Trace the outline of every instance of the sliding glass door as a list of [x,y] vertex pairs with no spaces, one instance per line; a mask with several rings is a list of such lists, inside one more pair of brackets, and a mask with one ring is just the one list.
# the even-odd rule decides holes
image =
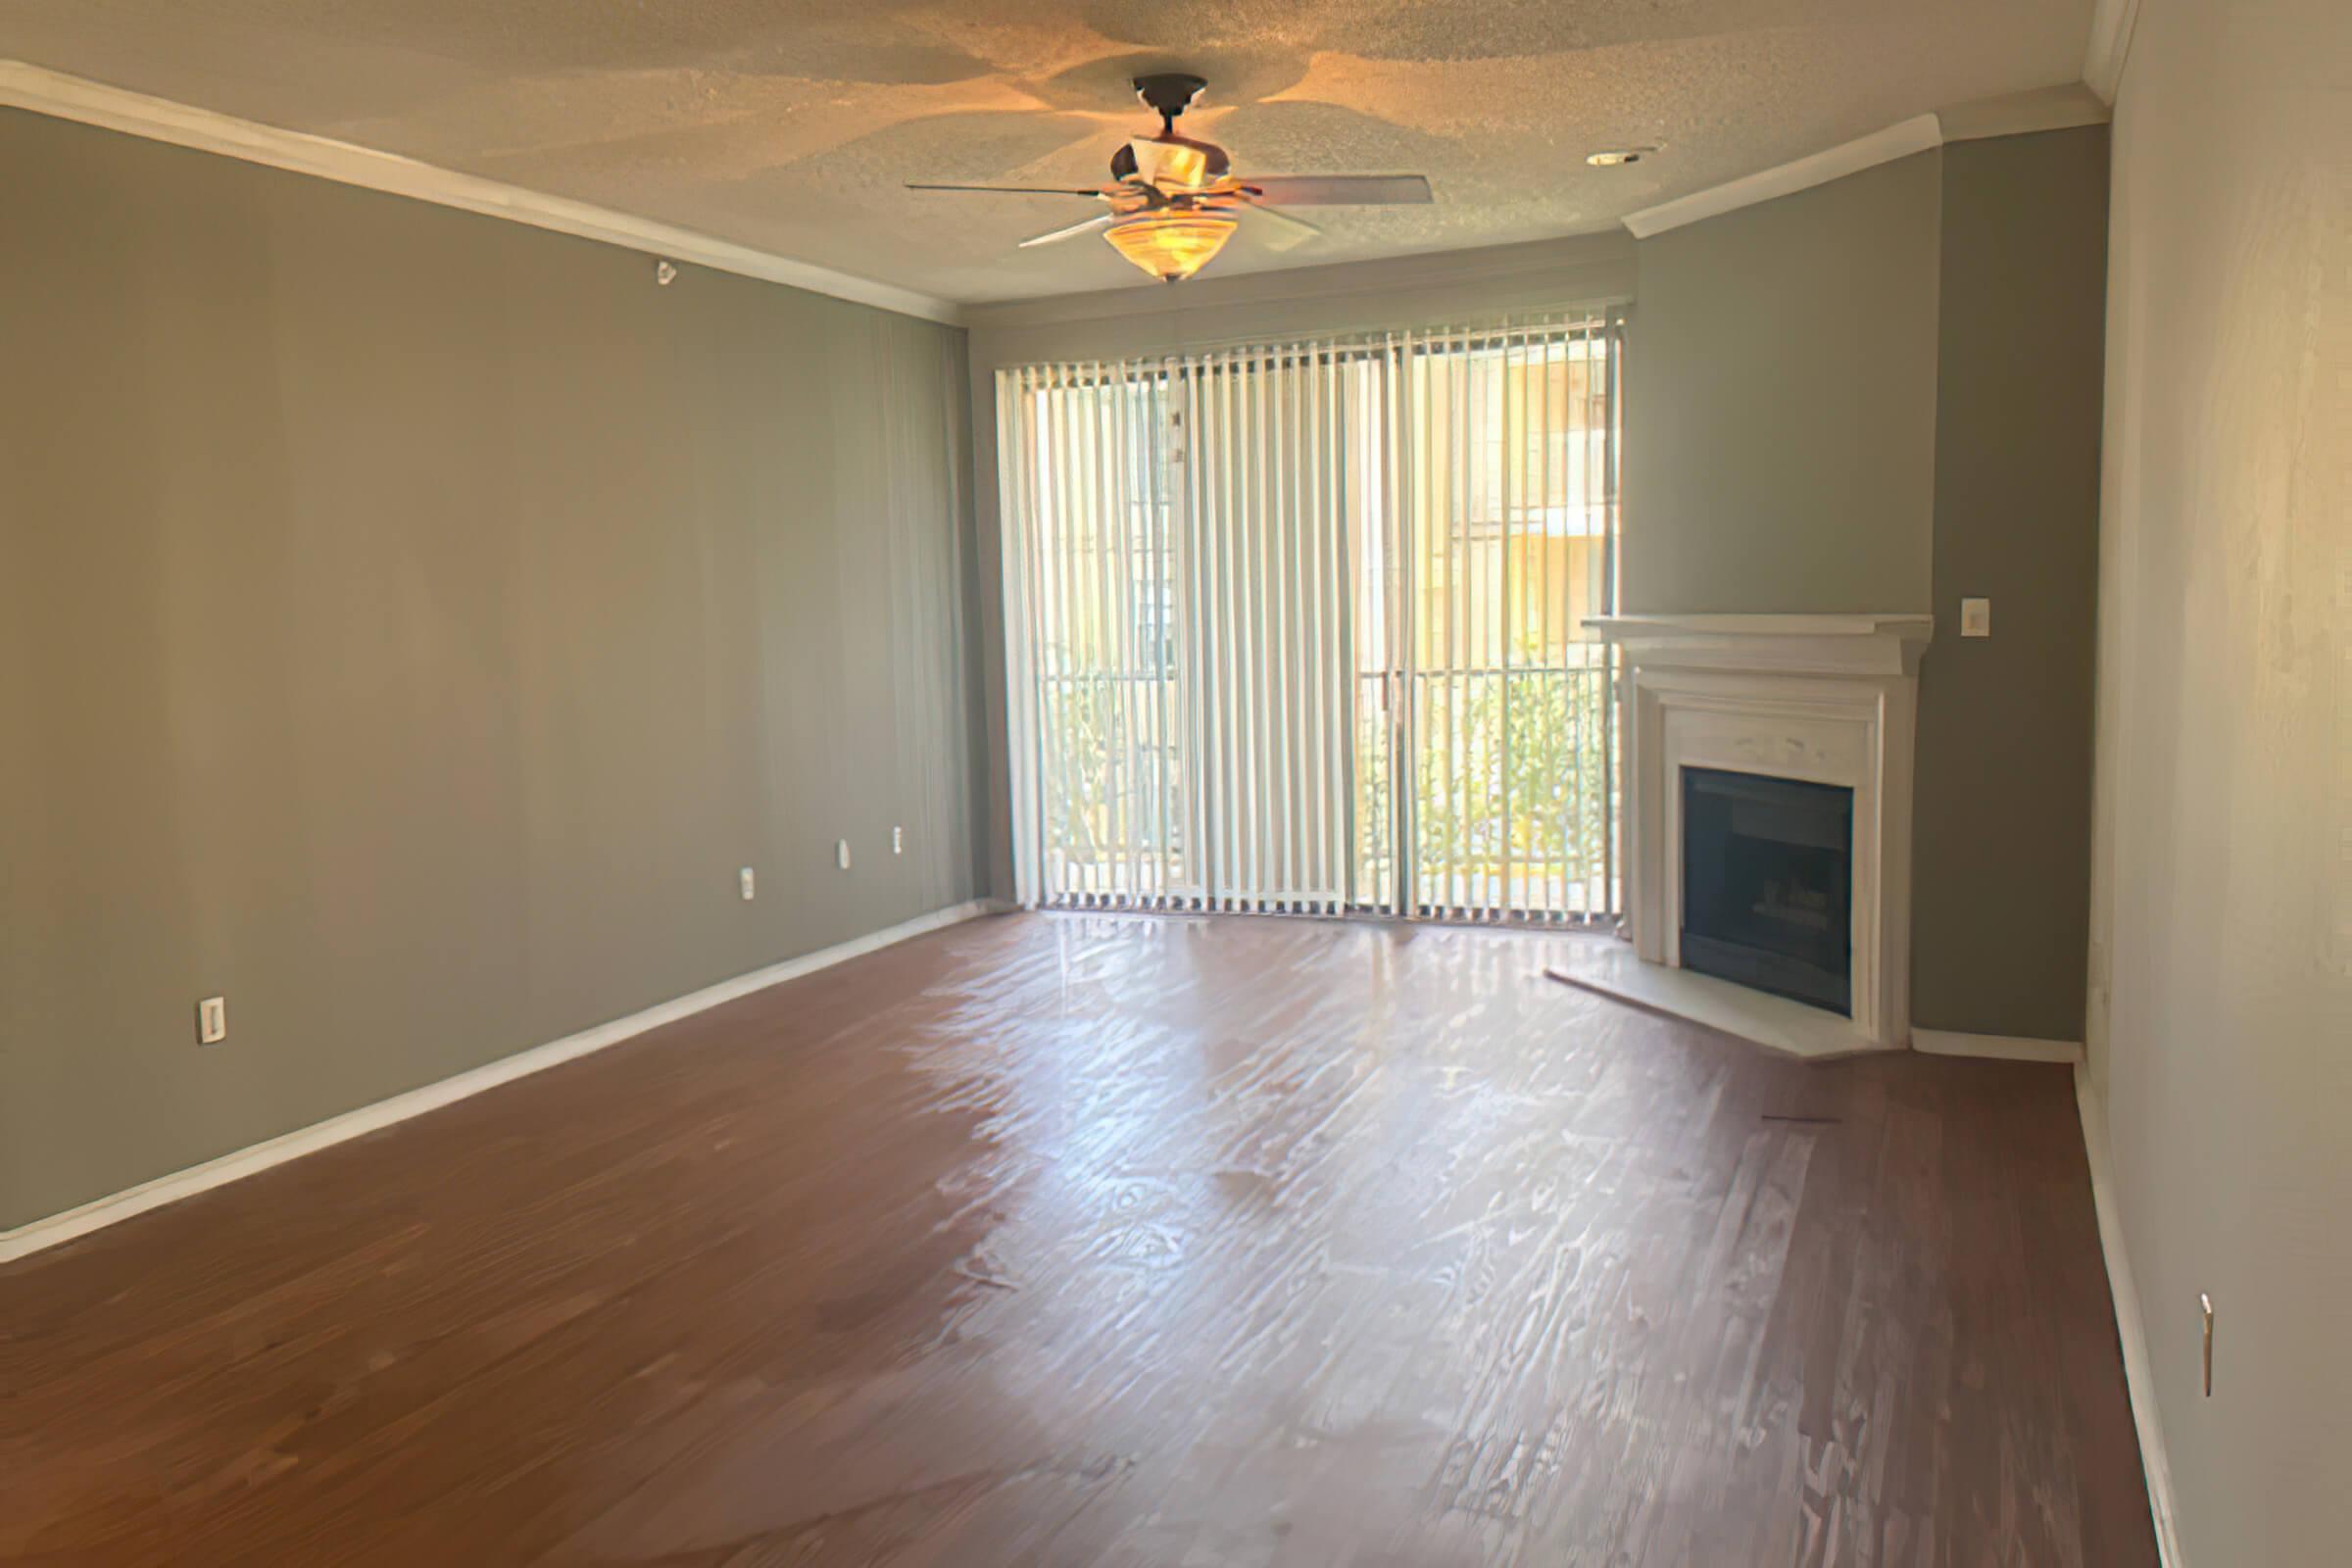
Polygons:
[[1007,579],[1008,648],[1029,741],[1014,762],[1015,784],[1024,802],[1024,901],[1146,906],[1198,898],[1206,885],[1200,866],[1192,725],[1199,707],[1186,676],[1187,640],[1178,632],[1192,549],[1175,525],[1166,377],[1139,374],[1110,377],[1046,375],[1023,390],[1017,419],[1000,420],[1022,444],[1003,451],[1006,533],[1018,532],[1019,580]]
[[1399,511],[1411,595],[1399,675],[1411,699],[1404,715],[1410,831],[1409,911],[1457,917],[1599,915],[1613,910],[1614,716],[1608,649],[1584,629],[1585,618],[1607,612],[1614,570],[1613,362],[1608,334],[1592,330],[1458,336],[1432,342],[1408,364],[1412,486]]
[[1596,319],[1001,372],[998,401],[1017,861],[1023,903],[1082,906],[1181,907],[1553,920],[1614,910],[1614,742],[1609,662],[1580,623],[1606,609],[1614,567],[1614,323]]

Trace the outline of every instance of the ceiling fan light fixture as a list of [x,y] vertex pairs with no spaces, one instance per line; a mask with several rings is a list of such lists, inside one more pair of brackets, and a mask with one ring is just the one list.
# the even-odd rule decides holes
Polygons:
[[1236,174],[1225,148],[1179,134],[1175,123],[1205,86],[1204,78],[1186,73],[1161,73],[1133,78],[1139,97],[1162,119],[1157,134],[1125,139],[1111,154],[1108,182],[1097,189],[910,181],[907,188],[1004,195],[1077,197],[1100,202],[1106,211],[1018,242],[1023,249],[1054,244],[1098,230],[1124,259],[1155,278],[1172,283],[1195,275],[1220,254],[1245,216],[1276,251],[1315,238],[1322,230],[1284,210],[1292,206],[1425,206],[1435,199],[1428,178],[1418,173]]
[[1173,283],[1192,276],[1217,256],[1239,225],[1233,218],[1206,211],[1167,211],[1138,215],[1122,220],[1106,230],[1105,240],[1129,262],[1158,279]]

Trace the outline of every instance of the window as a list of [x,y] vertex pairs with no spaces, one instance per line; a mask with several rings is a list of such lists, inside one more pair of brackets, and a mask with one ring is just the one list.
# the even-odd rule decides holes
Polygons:
[[1024,902],[1084,906],[1218,907],[1555,919],[1606,915],[1616,908],[1616,778],[1612,661],[1582,623],[1609,608],[1615,569],[1614,452],[1620,332],[1611,318],[1252,348],[1126,364],[1012,368],[999,377],[1018,867]]

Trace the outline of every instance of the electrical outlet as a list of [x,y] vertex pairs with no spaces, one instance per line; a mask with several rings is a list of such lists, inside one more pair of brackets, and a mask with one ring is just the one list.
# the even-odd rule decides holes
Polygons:
[[748,902],[754,900],[756,893],[756,881],[754,868],[747,866],[739,870],[739,883],[741,899]]
[[892,849],[894,855],[904,855],[904,831],[903,826],[894,826],[892,837]]
[[1990,611],[1988,598],[1964,598],[1961,602],[1961,636],[1965,638],[1988,638],[1990,634]]
[[208,1046],[224,1042],[226,1034],[225,1000],[222,996],[201,999],[197,1005],[197,1019],[199,1044]]
[[838,841],[837,848],[837,861],[839,868],[846,871],[852,866],[852,855],[850,841],[845,838]]

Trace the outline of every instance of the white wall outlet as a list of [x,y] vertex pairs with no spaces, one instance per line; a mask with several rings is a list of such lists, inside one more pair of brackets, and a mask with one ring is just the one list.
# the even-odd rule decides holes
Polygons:
[[741,899],[748,902],[756,898],[756,880],[754,867],[745,866],[739,870],[739,885]]
[[892,849],[894,855],[904,855],[904,831],[903,826],[894,826],[892,836]]
[[850,841],[845,838],[838,841],[837,848],[837,862],[840,869],[847,870],[851,867],[852,858]]
[[226,1036],[225,1000],[222,996],[201,999],[196,1006],[199,1045],[212,1045],[223,1042]]
[[1988,598],[1964,598],[1961,602],[1961,636],[1968,638],[1987,638],[1990,634],[1990,603]]

